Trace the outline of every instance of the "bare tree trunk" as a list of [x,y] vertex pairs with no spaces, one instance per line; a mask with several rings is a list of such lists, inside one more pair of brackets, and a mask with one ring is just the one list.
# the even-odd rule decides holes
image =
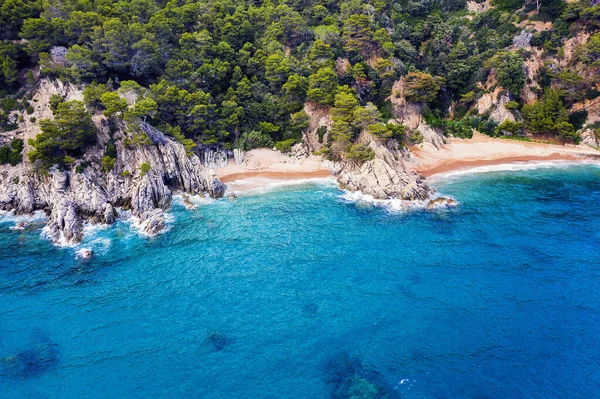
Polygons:
[[538,16],[540,11],[541,5],[541,1],[543,0],[536,0],[536,9]]

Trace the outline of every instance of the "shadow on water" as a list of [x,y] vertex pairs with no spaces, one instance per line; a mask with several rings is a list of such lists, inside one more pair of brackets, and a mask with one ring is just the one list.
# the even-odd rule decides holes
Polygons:
[[0,359],[0,375],[15,379],[26,379],[38,377],[43,374],[55,368],[59,361],[58,347],[44,332],[36,331],[32,335],[30,345],[26,348],[13,354]]
[[366,366],[356,357],[344,352],[331,358],[327,363],[325,367],[325,372],[324,381],[330,386],[332,399],[345,399],[352,398],[371,399],[384,398],[389,399],[400,398],[399,393],[393,390],[389,385],[385,383],[383,376],[378,371],[373,370]]

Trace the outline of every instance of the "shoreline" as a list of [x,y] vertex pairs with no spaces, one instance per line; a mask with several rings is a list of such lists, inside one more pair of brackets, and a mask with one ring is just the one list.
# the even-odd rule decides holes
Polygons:
[[417,146],[411,148],[417,162],[415,169],[425,177],[430,177],[456,171],[472,169],[485,166],[534,162],[546,162],[561,161],[582,162],[600,159],[600,151],[583,145],[561,145],[541,143],[516,141],[494,138],[477,133],[475,133],[472,139],[462,139],[452,138],[448,139],[448,144],[444,144],[439,149],[428,143]]
[[242,180],[257,178],[261,178],[273,180],[300,180],[318,178],[324,178],[332,176],[328,169],[320,169],[322,170],[306,171],[275,171],[271,170],[253,171],[242,171],[219,176],[220,180],[224,183],[233,183]]

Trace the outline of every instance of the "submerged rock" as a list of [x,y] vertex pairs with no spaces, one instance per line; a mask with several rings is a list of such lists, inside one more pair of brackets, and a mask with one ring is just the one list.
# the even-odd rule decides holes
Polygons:
[[231,344],[234,341],[225,334],[221,332],[214,332],[207,338],[206,343],[216,351],[221,351]]
[[81,248],[81,249],[77,251],[76,256],[79,259],[84,259],[82,260],[91,259],[93,256],[93,252],[91,249],[87,248]]
[[42,333],[39,337],[35,337],[30,347],[24,350],[9,356],[0,359],[0,374],[7,376],[11,378],[20,379],[32,378],[37,377],[54,368],[58,363],[58,346],[52,342]]
[[436,198],[429,201],[426,207],[427,210],[437,209],[442,208],[453,207],[458,206],[458,202],[455,200],[451,198],[445,197],[438,197],[440,198]]

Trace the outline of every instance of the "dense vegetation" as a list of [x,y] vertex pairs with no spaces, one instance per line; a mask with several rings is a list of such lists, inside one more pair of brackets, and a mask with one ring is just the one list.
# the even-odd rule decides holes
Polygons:
[[[57,121],[41,121],[42,132],[32,144],[35,148],[29,159],[66,163],[94,139],[89,112],[102,112],[106,116],[133,125],[139,118],[169,132],[191,152],[196,145],[248,148],[276,145],[285,152],[299,139],[309,120],[303,110],[305,101],[331,107],[333,121],[326,154],[361,160],[372,158],[370,150],[354,142],[365,128],[380,140],[403,139],[410,134],[402,127],[387,123],[391,116],[389,97],[395,80],[406,76],[406,100],[427,104],[426,119],[432,126],[461,137],[470,137],[473,127],[491,134],[522,131],[557,136],[568,142],[576,136],[563,108],[585,98],[597,97],[593,80],[582,78],[574,63],[565,66],[540,68],[539,94],[550,87],[556,90],[545,96],[540,105],[523,108],[523,124],[502,131],[485,115],[477,115],[471,105],[488,89],[483,86],[494,69],[497,83],[514,99],[516,114],[524,105],[519,95],[527,79],[523,64],[530,55],[525,50],[509,51],[521,28],[516,26],[531,10],[540,12],[532,18],[553,23],[551,29],[534,33],[530,42],[549,56],[558,56],[566,38],[583,30],[593,35],[576,58],[576,63],[598,68],[600,61],[600,8],[585,0],[567,4],[559,0],[543,0],[538,10],[536,2],[518,0],[492,0],[493,8],[466,19],[466,0],[289,0],[243,1],[221,0],[0,0],[0,128],[14,130],[20,121],[9,118],[10,111],[31,108],[27,94],[38,78],[36,66],[42,76],[85,84],[85,104],[68,102],[56,106]],[[110,170],[114,164],[109,154],[103,167]],[[543,114],[551,108],[561,114],[557,117]],[[129,144],[143,143],[144,139],[131,137]],[[133,105],[124,98],[134,98]]]

